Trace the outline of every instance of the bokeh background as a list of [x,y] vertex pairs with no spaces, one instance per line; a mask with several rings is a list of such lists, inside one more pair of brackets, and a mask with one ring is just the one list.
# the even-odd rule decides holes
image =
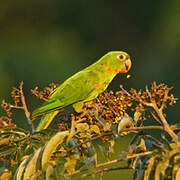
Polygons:
[[[6,99],[8,102],[12,86],[18,86],[19,82],[23,80],[25,84],[24,88],[29,108],[31,110],[37,107],[41,103],[36,98],[30,95],[30,90],[36,86],[43,87],[47,86],[50,82],[60,83],[73,74],[87,66],[98,59],[107,52],[113,50],[123,50],[129,53],[133,62],[132,68],[130,72],[131,78],[127,80],[125,75],[118,75],[113,81],[108,89],[118,90],[121,83],[125,88],[130,89],[131,87],[141,89],[150,84],[154,81],[167,83],[170,86],[174,86],[173,92],[177,98],[180,96],[180,85],[179,83],[180,73],[179,69],[180,65],[180,4],[179,0],[164,1],[162,0],[147,1],[141,0],[136,1],[94,0],[89,1],[83,0],[33,0],[29,1],[19,0],[13,1],[7,0],[5,1],[0,1],[0,100]],[[178,102],[175,107],[169,109],[168,118],[171,122],[179,122],[178,112],[180,105]],[[27,126],[26,120],[23,115],[22,118],[15,119],[20,127]],[[20,111],[17,117],[21,117]],[[3,113],[1,109],[0,113]]]

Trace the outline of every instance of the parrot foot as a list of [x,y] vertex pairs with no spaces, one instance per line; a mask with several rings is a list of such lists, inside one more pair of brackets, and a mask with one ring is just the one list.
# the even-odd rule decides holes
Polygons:
[[84,102],[80,101],[81,102],[78,102],[72,105],[75,111],[78,113],[82,112],[82,109],[84,105]]
[[89,101],[84,104],[88,105],[91,105],[93,101]]

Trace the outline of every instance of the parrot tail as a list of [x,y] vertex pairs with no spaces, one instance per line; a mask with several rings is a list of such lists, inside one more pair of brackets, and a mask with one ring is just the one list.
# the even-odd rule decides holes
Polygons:
[[59,110],[55,110],[57,111],[50,112],[46,114],[45,115],[40,122],[38,126],[35,131],[38,132],[36,131],[40,131],[47,128],[57,114],[58,114]]

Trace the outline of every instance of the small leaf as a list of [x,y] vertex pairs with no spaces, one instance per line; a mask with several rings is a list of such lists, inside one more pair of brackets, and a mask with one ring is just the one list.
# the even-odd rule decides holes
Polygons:
[[25,167],[27,163],[30,158],[31,157],[27,156],[25,157],[24,158],[24,159],[21,163],[17,170],[16,171],[15,176],[14,176],[16,180],[23,179],[23,178]]
[[112,140],[107,141],[110,143],[109,149],[109,153],[114,153],[114,149],[115,141],[111,139]]
[[146,151],[146,146],[145,142],[143,138],[141,138],[139,145],[138,144],[137,148],[143,151]]
[[36,164],[36,170],[38,170],[42,169],[41,164],[42,157],[44,150],[45,147],[44,146],[38,149],[41,149],[38,156]]
[[175,178],[175,180],[179,180],[180,178],[180,166],[179,169],[177,171]]
[[28,163],[25,169],[24,176],[23,178],[25,179],[29,179],[33,174],[36,174],[36,165],[40,151],[41,151],[41,148],[39,148],[34,154],[34,155]]
[[107,132],[105,131],[110,131],[111,129],[111,124],[107,122],[103,128],[104,131]]
[[134,120],[137,124],[138,121],[143,121],[145,119],[145,115],[144,111],[138,110],[136,110],[134,114]]
[[79,137],[84,138],[91,138],[92,135],[89,133],[83,132],[78,134],[81,136]]
[[7,169],[3,169],[5,170],[0,174],[0,180],[9,180],[11,178],[12,174],[12,172]]
[[[118,135],[121,131],[121,130],[127,127],[134,127],[133,121],[131,117],[127,116],[123,116],[121,120],[118,125]],[[124,135],[127,135],[129,133],[125,132],[120,134]]]
[[84,131],[90,130],[89,129],[89,125],[86,123],[78,123],[75,127],[77,128],[77,132]]
[[10,142],[10,138],[8,137],[9,138],[4,138],[0,140],[0,147],[2,145],[6,145]]
[[67,137],[69,135],[69,131],[62,131],[64,132],[59,132],[53,136],[45,146],[44,151],[42,157],[42,169],[46,169],[46,167],[50,158],[52,154],[52,153],[56,151],[57,146],[63,142],[66,136]]
[[155,172],[154,176],[156,180],[160,180],[161,175],[164,174],[164,170],[166,166],[166,163],[168,163],[167,159],[162,159],[164,160],[159,161],[157,165],[156,166]]
[[64,165],[65,168],[68,173],[71,174],[75,171],[76,164],[78,159],[79,159],[79,155],[75,154],[74,155],[70,155],[72,156],[66,158],[66,162],[67,161]]
[[100,130],[98,126],[96,125],[90,125],[91,132],[92,131],[96,133],[96,134],[100,134]]
[[64,149],[64,147],[62,147],[58,150],[62,153],[61,154],[60,156],[63,157],[67,155],[67,150]]
[[145,171],[144,176],[144,180],[149,180],[150,175],[153,169],[153,168],[155,161],[155,157],[153,157],[149,159],[148,162],[149,162],[146,170]]
[[50,180],[50,179],[53,174],[54,170],[53,166],[49,165],[48,166],[46,170],[46,179],[49,180]]

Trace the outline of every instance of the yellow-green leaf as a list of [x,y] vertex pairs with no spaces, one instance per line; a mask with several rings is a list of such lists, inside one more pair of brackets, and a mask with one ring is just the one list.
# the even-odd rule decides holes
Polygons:
[[81,131],[85,131],[89,130],[89,125],[86,123],[78,123],[75,127],[77,128],[77,132]]
[[100,134],[100,130],[98,126],[96,125],[90,125],[91,132],[92,131],[96,133],[96,134]]
[[148,160],[149,162],[146,170],[145,171],[144,176],[144,180],[149,180],[149,178],[150,174],[153,169],[154,164],[155,160],[155,157],[153,157]]
[[42,157],[42,169],[46,169],[46,168],[48,164],[48,162],[53,152],[56,151],[57,146],[63,142],[66,136],[67,137],[69,135],[69,131],[62,131],[64,132],[59,132],[54,135],[49,141],[46,145],[44,149],[44,151]]
[[30,178],[36,171],[36,165],[39,154],[41,150],[41,148],[39,148],[35,153],[34,155],[28,163],[25,170],[24,177],[23,179],[25,180]]
[[[129,116],[126,116],[122,117],[122,118],[118,125],[118,135],[121,131],[121,130],[127,127],[133,127],[134,126],[130,117]],[[128,133],[126,132],[125,132],[121,135],[125,135]]]
[[11,178],[12,174],[12,172],[7,169],[4,169],[3,173],[0,175],[0,180],[9,180]]
[[80,137],[83,138],[91,138],[91,134],[90,133],[86,133],[82,132],[83,133],[79,133]]
[[75,171],[76,164],[78,159],[79,159],[79,155],[75,154],[74,155],[70,155],[72,156],[66,158],[66,162],[67,161],[64,165],[65,168],[68,173],[71,174]]

